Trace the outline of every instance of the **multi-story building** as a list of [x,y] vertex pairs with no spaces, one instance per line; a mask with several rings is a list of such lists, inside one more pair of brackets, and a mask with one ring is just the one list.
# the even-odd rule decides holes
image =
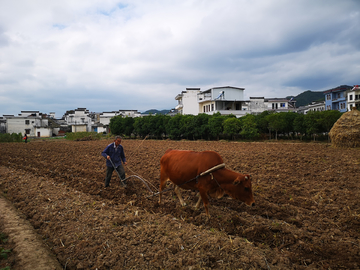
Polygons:
[[269,111],[284,112],[293,111],[294,109],[293,107],[289,106],[289,100],[285,98],[269,98],[265,100],[267,104],[267,110]]
[[179,94],[174,98],[178,101],[178,105],[174,109],[177,110],[179,114],[185,115],[189,114],[193,115],[197,115],[199,112],[198,107],[199,105],[197,100],[197,96],[200,92],[200,88],[186,88],[186,90],[181,92],[181,94]]
[[346,112],[347,108],[347,92],[353,88],[353,87],[345,85],[342,85],[335,88],[324,91],[325,99],[325,110],[337,110],[341,112]]
[[90,132],[91,130],[91,126],[92,120],[88,110],[85,108],[78,108],[78,109],[67,111],[64,116],[65,122],[66,120],[67,125],[71,126],[71,131],[74,132]]
[[244,99],[244,88],[233,87],[229,86],[222,87],[215,87],[201,92],[197,94],[198,109],[198,113],[203,113],[211,115],[215,113],[219,113],[223,115],[228,115],[232,114],[238,117],[242,116],[249,112],[248,109],[248,103]]
[[211,115],[218,112],[223,115],[233,114],[237,117],[240,117],[250,113],[257,114],[267,110],[271,111],[282,112],[295,111],[295,100],[291,99],[279,98],[250,97],[250,100],[244,100],[244,88],[227,86],[223,87],[215,87],[204,91],[200,91],[200,88],[188,88],[174,98],[178,101],[178,105],[174,108],[181,114],[189,114],[196,115],[200,113],[210,114]]
[[228,86],[223,87],[215,87],[204,91],[200,91],[200,88],[186,88],[186,91],[182,91],[182,93],[176,96],[175,99],[178,100],[178,104],[175,108],[179,113],[184,115],[187,114],[198,115],[199,113],[203,113],[211,115],[218,112],[224,115],[234,114],[238,117],[245,115],[248,110],[247,102],[244,100],[244,96],[243,94],[244,88],[240,88]]
[[32,137],[48,137],[52,136],[53,131],[49,124],[47,116],[43,114],[38,111],[22,111],[18,116],[10,115],[3,115],[6,120],[6,133],[21,133],[22,135],[26,134]]
[[94,131],[98,133],[109,133],[110,131],[109,125],[110,123],[110,119],[116,116],[129,117],[140,117],[141,113],[136,110],[118,110],[120,111],[104,112],[99,114],[99,120],[92,124],[93,128],[93,132]]
[[250,97],[249,108],[249,112],[247,113],[258,114],[266,111],[285,112],[294,111],[295,109],[295,101],[292,99],[289,100],[285,98],[274,98],[254,97]]
[[251,113],[255,114],[259,114],[263,112],[264,111],[268,110],[268,106],[267,101],[264,97],[250,97],[249,105],[249,109]]
[[312,102],[306,106],[305,107],[304,113],[306,114],[307,112],[312,111],[325,111],[325,101],[318,101],[320,102],[315,101],[313,102]]
[[347,99],[348,111],[351,111],[353,107],[360,109],[360,87],[357,85],[355,85],[352,89],[347,92]]

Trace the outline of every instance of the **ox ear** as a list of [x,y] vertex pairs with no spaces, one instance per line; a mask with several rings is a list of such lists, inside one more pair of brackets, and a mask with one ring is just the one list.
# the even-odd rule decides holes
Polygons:
[[242,178],[238,177],[233,181],[233,185],[235,185],[235,186],[241,183],[241,179]]

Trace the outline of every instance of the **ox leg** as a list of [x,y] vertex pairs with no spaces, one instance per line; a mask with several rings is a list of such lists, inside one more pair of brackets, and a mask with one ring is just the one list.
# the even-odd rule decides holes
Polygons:
[[179,199],[180,200],[180,204],[183,206],[186,206],[186,204],[183,199],[181,193],[180,189],[176,184],[174,190],[174,191]]
[[199,209],[200,205],[201,201],[202,203],[202,199],[199,192],[198,194],[198,198],[199,196],[197,203],[196,202],[195,208],[196,210]]
[[[204,204],[204,206],[207,216],[209,216],[208,206],[209,202],[209,201],[208,197],[207,192],[201,191],[199,189],[200,197],[202,200]],[[199,201],[198,202],[199,204]]]
[[159,204],[161,204],[162,195],[162,191],[164,188],[168,179],[165,175],[167,175],[161,170],[160,180],[159,193]]

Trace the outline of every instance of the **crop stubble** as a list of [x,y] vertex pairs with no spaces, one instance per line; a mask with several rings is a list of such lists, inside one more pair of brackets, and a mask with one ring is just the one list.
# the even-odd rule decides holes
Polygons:
[[207,219],[203,207],[198,210],[193,208],[197,200],[197,193],[193,191],[182,192],[189,206],[182,208],[171,190],[163,195],[164,202],[159,206],[157,196],[148,198],[150,193],[142,182],[135,178],[130,179],[127,189],[121,188],[115,173],[109,188],[104,190],[105,160],[100,154],[110,140],[73,142],[56,140],[50,141],[36,141],[26,144],[1,144],[0,188],[19,210],[24,214],[65,269],[145,269],[212,269],[304,269],[309,267],[321,269],[360,269],[360,192],[359,187],[360,149],[336,149],[327,144],[307,143],[277,143],[261,142],[247,143],[235,142],[123,140],[123,144],[128,160],[127,175],[137,174],[147,180],[152,190],[157,191],[160,173],[160,158],[168,148],[200,151],[205,150],[216,150],[223,158],[227,168],[252,175],[253,187],[256,203],[254,208],[226,197],[219,199],[211,199],[209,210],[211,218]]

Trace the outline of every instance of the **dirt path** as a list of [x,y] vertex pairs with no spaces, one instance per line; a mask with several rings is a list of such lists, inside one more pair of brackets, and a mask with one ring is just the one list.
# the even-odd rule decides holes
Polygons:
[[0,195],[0,219],[2,219],[4,226],[3,230],[8,236],[10,241],[13,241],[15,245],[14,251],[16,254],[15,265],[13,269],[26,269],[49,270],[57,270],[63,269],[53,254],[49,253],[49,248],[44,245],[39,235],[34,230],[27,220],[25,220],[24,216],[18,212],[12,204],[6,199]]

